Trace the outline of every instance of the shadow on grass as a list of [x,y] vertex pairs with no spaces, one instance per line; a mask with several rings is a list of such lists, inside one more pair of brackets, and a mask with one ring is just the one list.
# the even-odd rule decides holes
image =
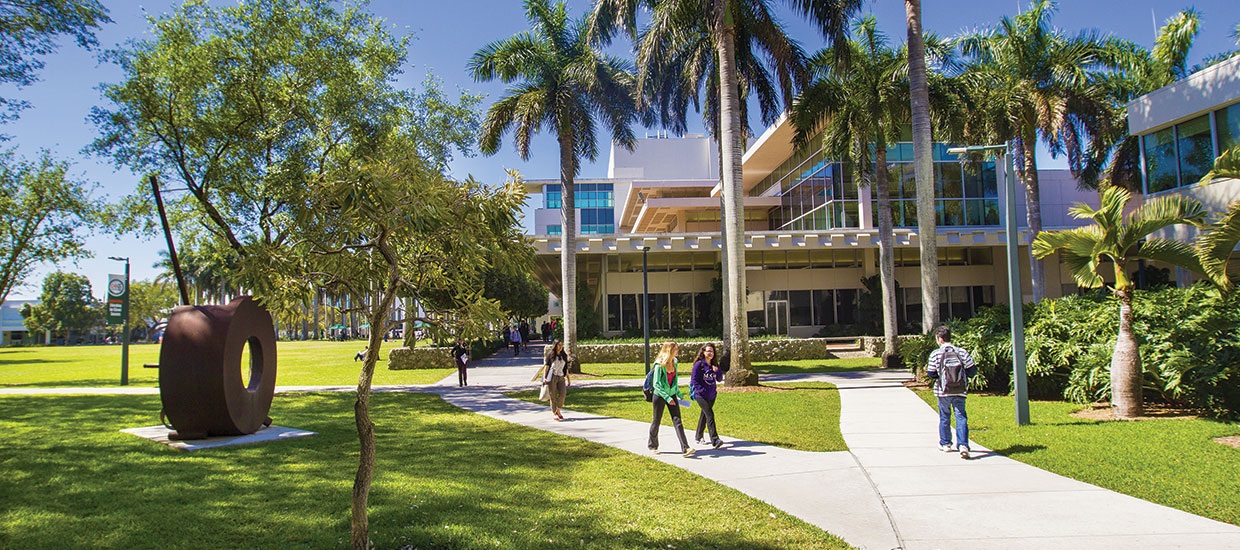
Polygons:
[[1031,453],[1048,449],[1045,445],[1025,445],[1019,444],[997,449],[991,449],[994,453],[1006,456],[1011,456]]
[[[152,425],[159,406],[159,396],[0,396],[0,448],[4,449],[5,474],[0,480],[6,511],[0,518],[0,542],[11,548],[89,547],[123,548],[258,547],[338,547],[348,544],[350,494],[358,457],[351,394],[289,394],[276,398],[271,415],[279,424],[319,432],[315,436],[258,445],[210,449],[188,453],[118,432],[122,428]],[[368,519],[375,547],[633,548],[674,547],[767,548],[833,546],[839,542],[759,502],[667,465],[573,438],[557,436],[466,413],[429,394],[376,394],[371,398],[378,453]],[[721,506],[686,519],[667,516],[661,496],[670,482],[691,494],[711,494]]]
[[45,364],[68,363],[71,361],[63,360],[55,360],[35,358],[11,359],[4,359],[0,358],[0,367],[7,365],[22,365]]
[[[121,388],[119,377],[119,367],[117,378],[99,379],[78,379],[11,384],[7,383],[0,383],[0,387],[15,388]],[[151,388],[159,386],[157,378],[148,380],[134,378],[132,369],[128,387],[143,388]]]

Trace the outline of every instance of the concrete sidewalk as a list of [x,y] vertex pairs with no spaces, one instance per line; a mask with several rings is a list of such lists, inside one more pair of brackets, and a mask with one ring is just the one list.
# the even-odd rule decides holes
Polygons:
[[[663,453],[652,457],[749,494],[863,548],[929,549],[966,546],[989,548],[1240,548],[1240,527],[1189,514],[1040,470],[971,444],[974,458],[967,461],[937,449],[937,413],[901,384],[908,373],[873,371],[819,375],[764,376],[767,381],[819,380],[837,384],[841,397],[841,430],[850,451],[812,454],[727,438],[722,449],[699,448],[695,458],[682,458],[672,428],[664,427],[659,437]],[[495,366],[487,359],[470,369],[470,388],[456,389],[454,377],[430,388],[458,407],[506,421],[601,443],[646,456],[647,423],[571,412],[571,389],[563,423],[553,420],[546,406],[505,398],[501,392],[535,387],[536,356]],[[582,377],[573,386],[639,386],[640,380],[592,381]],[[725,434],[728,419],[720,418]],[[687,419],[687,432],[696,421]]]

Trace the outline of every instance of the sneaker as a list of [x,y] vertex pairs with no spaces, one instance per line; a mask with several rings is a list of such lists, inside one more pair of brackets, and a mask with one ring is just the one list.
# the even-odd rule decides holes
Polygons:
[[686,457],[691,457],[695,455],[695,450],[692,448],[688,448],[683,452],[683,456]]
[[649,451],[653,454],[659,454],[659,452],[658,448],[648,448]]
[[698,445],[704,445],[705,443],[706,442],[702,439],[698,438],[694,440],[694,443]]
[[968,447],[960,447],[960,457],[963,459],[969,459],[970,457],[970,451]]
[[943,444],[945,445],[940,445],[940,450],[944,452],[952,452],[955,450],[953,446],[949,444]]
[[723,444],[723,440],[716,440],[716,441],[712,443],[712,447],[715,449],[719,449]]

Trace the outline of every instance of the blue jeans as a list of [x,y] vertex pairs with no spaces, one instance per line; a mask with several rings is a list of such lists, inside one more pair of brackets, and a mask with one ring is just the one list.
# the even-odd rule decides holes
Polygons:
[[959,447],[969,448],[967,419],[964,396],[939,396],[938,401],[940,445],[952,445],[950,422],[951,411],[954,411],[956,422],[956,440]]

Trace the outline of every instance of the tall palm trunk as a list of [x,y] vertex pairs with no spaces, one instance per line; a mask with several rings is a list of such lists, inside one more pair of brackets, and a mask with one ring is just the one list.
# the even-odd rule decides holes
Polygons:
[[917,203],[918,234],[920,246],[922,313],[922,331],[930,331],[937,325],[939,320],[939,285],[937,267],[937,238],[931,132],[930,111],[921,20],[921,0],[905,0],[908,35],[909,69],[911,100],[911,115]]
[[894,240],[889,188],[886,149],[885,141],[880,139],[876,142],[875,189],[877,195],[879,242],[879,266],[882,295],[884,348],[882,362],[883,367],[893,367],[897,356],[897,318],[895,292],[896,283],[894,273]]
[[[1021,139],[1024,158],[1022,180],[1024,184],[1027,210],[1027,225],[1031,239],[1042,231],[1042,218],[1040,210],[1040,193],[1035,154],[1036,135],[1031,135]],[[1032,299],[1034,303],[1040,302],[1046,295],[1045,265],[1043,261],[1030,256]]]
[[559,135],[562,197],[561,214],[562,221],[561,248],[561,272],[562,277],[561,302],[563,308],[564,330],[564,350],[568,356],[569,370],[574,373],[580,373],[580,366],[576,356],[577,338],[577,299],[576,224],[574,190],[574,179],[576,171],[575,138],[571,130],[562,129]]
[[1117,341],[1111,364],[1111,384],[1113,413],[1120,418],[1133,418],[1143,415],[1142,383],[1143,379],[1139,349],[1133,330],[1133,311],[1132,307],[1133,291],[1130,287],[1122,289],[1117,288],[1115,294],[1120,300],[1120,320]]
[[727,23],[727,5],[717,13],[717,27],[723,32],[719,40],[720,110],[720,131],[723,168],[721,175],[724,201],[723,216],[728,261],[725,268],[729,304],[725,330],[729,332],[731,367],[725,377],[728,385],[758,385],[758,374],[751,370],[748,352],[748,329],[747,322],[744,237],[744,199],[741,157],[741,127],[737,79],[735,49],[735,28]]

